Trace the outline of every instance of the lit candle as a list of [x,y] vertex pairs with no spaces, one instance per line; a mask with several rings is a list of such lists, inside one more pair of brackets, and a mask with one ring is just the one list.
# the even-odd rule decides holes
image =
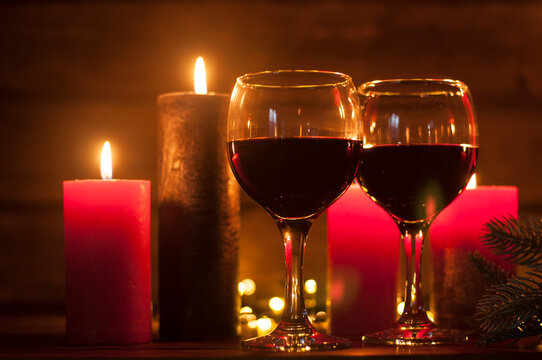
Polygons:
[[434,269],[433,273],[434,277],[432,303],[437,323],[442,327],[459,329],[466,331],[473,330],[479,326],[473,319],[476,303],[488,286],[479,276],[468,258],[468,254],[477,251],[509,272],[515,273],[515,266],[492,254],[483,244],[481,239],[485,230],[484,225],[494,217],[506,215],[516,215],[518,208],[518,188],[510,186],[476,186],[476,181],[474,176],[469,187],[435,219],[430,229],[430,239]]
[[364,193],[358,184],[354,183],[340,199],[330,206],[327,212],[328,226],[329,265],[331,283],[330,296],[330,327],[333,334],[348,336],[359,336],[389,327],[397,318],[397,280],[399,263],[400,235],[396,225],[390,216]]
[[198,59],[195,74],[195,92],[183,92],[163,94],[158,97],[158,106],[160,115],[159,134],[160,169],[159,202],[159,263],[160,335],[162,339],[179,340],[198,340],[224,338],[231,338],[237,335],[239,310],[239,299],[237,285],[238,240],[240,225],[239,187],[229,167],[226,151],[226,126],[229,98],[227,94],[207,93],[203,59]]
[[102,180],[86,180],[64,181],[64,207],[66,282],[66,336],[68,342],[76,344],[125,344],[151,342],[152,338],[151,321],[150,214],[150,180],[112,180],[110,143],[106,142],[102,153]]

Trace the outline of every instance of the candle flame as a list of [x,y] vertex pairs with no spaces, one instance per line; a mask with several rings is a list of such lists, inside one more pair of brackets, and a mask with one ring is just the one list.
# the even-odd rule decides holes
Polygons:
[[197,58],[195,67],[194,78],[194,89],[196,94],[203,94],[203,95],[207,94],[207,87],[205,67],[203,58],[201,56]]
[[104,144],[102,151],[101,158],[101,173],[102,179],[107,180],[111,180],[112,178],[112,160],[110,143],[107,140]]
[[471,178],[466,187],[466,189],[471,189],[469,190],[476,189],[477,185],[477,183],[476,174],[473,174]]

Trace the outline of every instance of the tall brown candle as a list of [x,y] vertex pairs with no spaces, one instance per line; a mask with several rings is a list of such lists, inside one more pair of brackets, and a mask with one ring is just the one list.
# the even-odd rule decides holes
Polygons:
[[239,187],[229,167],[226,150],[226,126],[229,96],[225,94],[197,94],[188,92],[162,94],[158,97],[160,162],[159,201],[159,280],[160,338],[172,340],[202,340],[236,337],[240,302],[237,287],[238,242],[240,223]]

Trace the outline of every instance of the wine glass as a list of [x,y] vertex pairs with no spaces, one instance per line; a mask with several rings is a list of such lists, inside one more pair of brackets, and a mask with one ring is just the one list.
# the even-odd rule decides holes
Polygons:
[[421,288],[421,257],[424,238],[433,219],[463,191],[475,169],[478,154],[476,117],[468,87],[461,81],[424,79],[399,79],[367,82],[359,88],[362,115],[367,130],[364,136],[364,146],[357,179],[364,191],[392,216],[399,228],[404,249],[407,277],[406,282],[404,311],[392,328],[367,336],[368,341],[398,345],[421,345],[451,343],[461,341],[460,337],[450,330],[440,329],[426,316]]
[[290,70],[248,74],[238,78],[232,94],[228,116],[227,137],[228,154],[231,167],[239,183],[249,196],[267,211],[276,223],[284,241],[286,267],[285,306],[279,324],[270,334],[241,342],[243,349],[282,351],[328,350],[349,347],[349,340],[329,336],[319,332],[309,322],[303,299],[303,259],[306,239],[311,226],[318,216],[347,189],[354,179],[359,163],[362,146],[362,122],[359,116],[359,102],[355,87],[350,77],[339,73],[319,71]]

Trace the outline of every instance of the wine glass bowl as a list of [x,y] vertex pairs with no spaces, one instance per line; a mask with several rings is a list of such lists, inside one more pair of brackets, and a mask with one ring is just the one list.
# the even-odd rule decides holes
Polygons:
[[370,81],[359,88],[363,116],[366,128],[362,158],[357,175],[357,179],[364,191],[391,215],[400,229],[405,256],[407,279],[405,286],[405,307],[402,315],[392,328],[367,336],[371,341],[397,345],[418,345],[452,343],[462,340],[455,333],[445,329],[440,329],[428,319],[424,305],[421,289],[421,256],[424,238],[433,219],[463,191],[475,169],[478,155],[476,119],[471,96],[466,85],[459,81],[451,80],[416,79]]
[[228,154],[232,170],[241,186],[249,196],[267,211],[276,222],[284,242],[286,266],[286,291],[284,311],[277,328],[267,335],[242,342],[242,348],[247,349],[279,351],[302,351],[339,349],[349,346],[350,341],[320,333],[311,325],[304,307],[303,290],[303,260],[306,238],[312,224],[321,213],[345,191],[352,182],[358,167],[362,148],[362,124],[359,114],[359,105],[356,90],[349,76],[338,73],[318,71],[293,70],[248,74],[238,78],[232,94],[228,116],[227,140]]
[[254,200],[275,217],[285,219],[301,219],[312,218],[320,214],[349,186],[353,179],[351,173],[355,170],[361,149],[361,143],[354,140],[334,138],[289,137],[287,138],[263,138],[233,141],[229,143],[231,162],[239,181],[244,189]]

